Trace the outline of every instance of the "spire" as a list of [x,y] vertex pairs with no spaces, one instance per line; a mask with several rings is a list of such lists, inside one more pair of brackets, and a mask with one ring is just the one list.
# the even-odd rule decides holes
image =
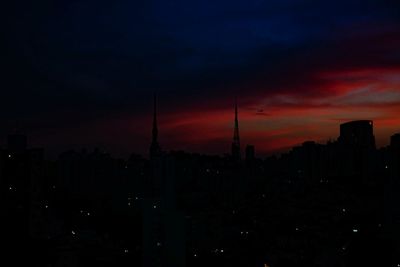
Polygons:
[[232,146],[232,155],[233,159],[237,160],[241,160],[240,145],[239,130],[238,115],[237,100],[235,96],[235,113],[234,128],[234,132]]
[[153,120],[152,137],[152,142],[155,143],[153,142],[157,143],[158,141],[158,135],[157,118],[157,104],[156,93],[154,93],[153,106]]
[[150,148],[150,158],[152,159],[156,156],[160,154],[161,150],[161,149],[158,142],[158,136],[157,117],[157,98],[156,93],[154,93],[153,112],[153,119],[152,136],[152,140]]

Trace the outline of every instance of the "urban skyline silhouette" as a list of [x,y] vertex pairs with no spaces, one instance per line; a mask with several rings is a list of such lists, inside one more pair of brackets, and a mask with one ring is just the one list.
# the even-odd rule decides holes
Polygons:
[[4,42],[0,42],[2,72],[0,116],[0,179],[1,251],[0,266],[75,267],[202,267],[207,266],[230,267],[400,267],[400,1],[388,0],[355,1],[263,0],[179,0],[125,1],[86,0],[28,1],[4,1],[0,18]]

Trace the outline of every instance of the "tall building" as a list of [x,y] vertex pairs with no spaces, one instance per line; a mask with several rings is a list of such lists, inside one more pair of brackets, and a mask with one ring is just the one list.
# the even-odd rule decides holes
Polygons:
[[237,161],[241,160],[240,142],[239,132],[238,115],[237,101],[235,98],[235,111],[234,128],[233,143],[232,141],[231,154],[233,159]]
[[161,148],[158,142],[158,136],[157,117],[157,103],[156,94],[154,94],[153,113],[153,119],[152,136],[152,140],[150,148],[150,159],[154,159],[155,157],[159,156],[161,152]]
[[182,267],[186,266],[186,243],[185,216],[178,208],[176,204],[176,170],[174,157],[164,154],[154,160],[159,163],[152,167],[160,170],[153,172],[159,176],[156,180],[161,182],[161,187],[159,196],[147,198],[143,200],[143,217],[142,225],[143,229],[142,233],[143,245],[143,267],[152,267],[167,266]]
[[376,153],[375,139],[373,131],[373,122],[370,120],[359,120],[340,124],[340,135],[338,139],[338,148],[339,150],[337,156],[339,175],[343,180],[359,185],[360,184],[372,184],[376,176],[374,175],[376,162],[375,155],[376,157]]
[[370,120],[356,120],[358,121],[353,121],[341,124],[340,127],[340,136],[338,140],[341,144],[346,146],[371,149],[375,148],[375,138],[373,132],[373,122]]

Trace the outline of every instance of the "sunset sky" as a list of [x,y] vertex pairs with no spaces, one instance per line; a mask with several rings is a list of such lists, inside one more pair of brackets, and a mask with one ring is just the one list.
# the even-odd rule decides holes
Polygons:
[[10,3],[3,8],[2,23],[5,29],[5,41],[0,44],[4,54],[2,61],[5,77],[1,82],[2,94],[0,135],[2,139],[17,126],[27,133],[33,145],[46,147],[53,154],[66,149],[98,146],[118,155],[126,155],[132,152],[147,153],[151,138],[152,94],[157,91],[159,104],[159,132],[161,146],[165,149],[183,149],[195,152],[219,153],[229,152],[233,132],[234,98],[238,98],[240,131],[242,147],[249,143],[255,145],[259,155],[283,151],[308,139],[322,142],[339,137],[339,123],[359,119],[374,119],[374,128],[378,146],[386,145],[391,135],[400,131],[400,1],[378,1],[246,0],[144,0],[140,1],[66,0],[54,1],[45,0]]

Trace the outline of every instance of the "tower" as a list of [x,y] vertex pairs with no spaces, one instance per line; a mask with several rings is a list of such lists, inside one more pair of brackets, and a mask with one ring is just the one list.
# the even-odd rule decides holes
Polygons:
[[152,137],[152,141],[150,147],[150,159],[154,159],[156,157],[161,153],[161,149],[159,144],[158,141],[158,136],[157,117],[157,103],[156,94],[154,94],[153,113],[153,118]]
[[231,149],[232,157],[234,160],[238,161],[241,159],[240,146],[239,129],[238,118],[237,99],[235,97],[235,113],[234,128],[234,132],[232,145]]

